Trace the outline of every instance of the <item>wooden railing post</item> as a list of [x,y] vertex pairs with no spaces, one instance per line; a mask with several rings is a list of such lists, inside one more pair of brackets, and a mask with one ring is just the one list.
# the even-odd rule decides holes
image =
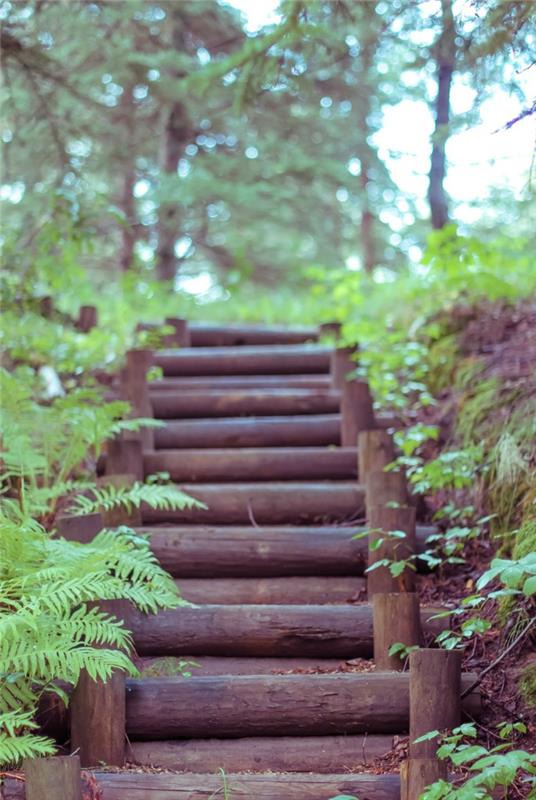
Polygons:
[[403,671],[406,659],[399,654],[389,655],[390,648],[396,643],[400,643],[408,647],[421,645],[421,628],[419,599],[417,593],[399,592],[395,593],[375,593],[372,599],[373,611],[374,660],[377,670]]
[[321,338],[328,337],[333,338],[336,344],[339,341],[341,332],[342,324],[339,322],[327,322],[319,325],[318,331],[320,340]]
[[[123,766],[125,759],[126,701],[125,672],[116,669],[106,681],[94,681],[84,669],[73,691],[71,702],[71,750],[79,754],[82,766],[97,766],[101,764],[112,766]],[[99,602],[99,609],[109,613],[124,621],[128,620],[130,604],[125,599]]]
[[345,347],[334,350],[331,356],[330,368],[332,385],[337,389],[342,389],[343,385],[347,381],[350,374],[354,373],[357,365],[354,359],[356,352],[356,347]]
[[372,398],[367,381],[351,380],[343,383],[341,390],[341,446],[346,447],[357,447],[358,439],[358,434],[362,431],[371,429],[375,426]]
[[[154,355],[153,350],[143,349],[134,349],[127,352],[126,357],[126,365],[123,371],[122,390],[125,398],[131,405],[131,413],[133,417],[142,417],[149,418],[153,416],[153,412],[147,380],[147,373],[153,363]],[[141,439],[143,450],[154,450],[154,432],[152,428],[143,428],[137,433],[133,434],[125,433],[125,438]]]
[[26,800],[74,800],[82,800],[81,764],[80,759],[77,755],[67,756],[27,759],[23,760],[23,770],[25,778],[25,796]]
[[367,514],[368,518],[371,508],[375,506],[385,506],[390,503],[395,503],[399,505],[406,505],[408,501],[408,494],[407,485],[404,473],[400,471],[394,472],[386,472],[382,470],[374,471],[368,473],[365,480],[365,499]]
[[[391,508],[385,505],[376,505],[368,510],[369,540],[369,567],[380,560],[399,561],[406,560],[416,553],[416,540],[415,511],[412,507],[402,506]],[[369,599],[376,593],[412,592],[414,587],[414,572],[408,565],[399,576],[393,576],[388,566],[381,566],[368,573],[368,593]],[[405,533],[405,538],[389,535],[389,531],[399,531]],[[378,547],[378,539],[382,542]]]
[[437,737],[416,744],[414,740],[434,730],[443,731],[459,726],[461,719],[461,675],[462,655],[460,651],[437,649],[421,649],[410,654],[410,727],[409,758],[401,773],[401,800],[412,800],[419,797],[427,785],[447,776],[445,762],[440,761],[435,754],[439,744]]
[[98,312],[96,307],[92,305],[82,305],[79,310],[78,318],[76,322],[76,327],[80,332],[86,333],[97,326],[98,318]]
[[391,435],[382,429],[372,429],[368,430],[361,430],[358,435],[358,472],[359,480],[362,484],[366,484],[367,476],[372,472],[382,471],[384,467],[393,462],[395,457],[394,447]]
[[187,320],[182,318],[170,317],[166,317],[165,321],[166,325],[172,326],[175,332],[165,337],[164,344],[167,347],[191,347],[191,336]]
[[132,475],[135,480],[142,482],[144,478],[143,449],[141,438],[128,438],[122,434],[107,442],[107,447],[105,467],[105,472],[107,476],[126,474]]

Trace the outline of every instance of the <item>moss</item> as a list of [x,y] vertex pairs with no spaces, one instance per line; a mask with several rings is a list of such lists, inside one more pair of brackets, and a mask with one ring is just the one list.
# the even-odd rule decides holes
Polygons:
[[515,544],[513,550],[513,555],[514,559],[519,559],[524,557],[530,553],[536,552],[536,518],[532,518],[524,521],[517,533],[515,539]]
[[526,704],[531,707],[536,707],[536,662],[527,666],[523,671],[518,684],[520,692]]

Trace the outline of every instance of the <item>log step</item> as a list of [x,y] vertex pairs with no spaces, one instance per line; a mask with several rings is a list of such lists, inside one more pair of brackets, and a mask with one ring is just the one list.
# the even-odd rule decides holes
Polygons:
[[[128,626],[132,633],[137,653],[141,656],[188,655],[259,657],[295,657],[348,659],[372,657],[373,647],[372,606],[366,603],[350,605],[205,605],[165,610],[155,614],[145,614],[133,609],[128,618]],[[447,626],[443,619],[430,620],[442,608],[421,608],[421,617],[426,638],[431,640]]]
[[149,392],[155,418],[170,419],[225,417],[233,417],[245,415],[264,415],[317,414],[338,413],[340,405],[340,392],[332,390],[291,389],[235,390],[218,390],[181,392],[162,389]]
[[260,448],[218,449],[164,449],[144,454],[144,470],[146,476],[158,472],[164,471],[168,472],[172,480],[178,482],[215,482],[287,480],[349,480],[357,477],[357,448],[324,448],[320,447],[296,448],[287,447],[277,448]]
[[338,521],[353,519],[364,514],[364,488],[353,481],[319,482],[288,482],[225,484],[181,484],[180,488],[207,505],[207,509],[194,508],[177,511],[165,511],[142,507],[142,524],[163,523],[216,523],[221,525],[244,524],[300,524],[309,522]]
[[226,772],[261,772],[265,771],[333,773],[343,773],[357,766],[365,765],[389,752],[393,744],[393,736],[364,736],[271,737],[234,739],[209,739],[205,740],[133,742],[126,746],[128,760],[141,765],[149,765],[170,770],[187,770],[192,772],[213,771],[224,768]]
[[274,447],[334,446],[340,444],[340,414],[320,415],[251,417],[213,419],[175,420],[167,422],[164,428],[155,429],[154,440],[156,449],[191,448]]
[[[372,673],[356,674],[249,676],[166,678],[127,680],[126,719],[127,734],[131,740],[158,740],[200,738],[234,738],[266,736],[315,736],[357,734],[395,734],[407,730],[409,713],[409,673]],[[479,714],[480,696],[477,691],[463,700],[464,711],[476,718]],[[474,678],[474,674],[466,674],[462,680],[462,687],[467,687]]]
[[200,604],[245,605],[257,605],[266,604],[273,605],[344,604],[353,599],[366,599],[366,579],[358,577],[327,577],[311,576],[307,577],[295,576],[294,577],[264,578],[183,578],[178,580],[177,584],[182,597],[189,602]]
[[[358,526],[295,527],[283,526],[244,527],[238,526],[214,527],[200,525],[175,527],[143,527],[136,530],[150,537],[151,548],[162,566],[175,577],[196,578],[216,578],[305,576],[362,575],[367,562],[367,542],[365,538],[353,539],[355,535],[364,532],[365,528]],[[424,551],[426,538],[437,530],[431,526],[417,526],[417,548]]]
[[[343,794],[358,797],[364,800],[400,800],[400,776],[393,774],[336,774],[332,775],[283,773],[256,774],[225,774],[225,780],[220,771],[216,774],[190,773],[144,773],[139,771],[119,772],[84,772],[82,782],[86,797],[94,796],[96,783],[102,800],[214,800],[227,797],[232,800],[323,800]],[[23,781],[7,776],[0,790],[2,800],[26,800],[25,785]]]
[[195,677],[233,675],[283,675],[295,672],[302,674],[320,674],[357,672],[363,671],[362,667],[373,668],[373,663],[360,659],[310,658],[291,657],[287,658],[271,658],[208,656],[196,656],[185,654],[181,656],[140,657],[135,661],[143,677],[170,677],[182,675],[180,664],[186,661],[190,662],[189,670]]
[[288,345],[228,347],[214,347],[187,349],[166,349],[155,352],[154,365],[162,368],[164,376],[256,375],[303,374],[329,373],[332,348],[316,344],[311,345]]
[[194,391],[234,391],[247,389],[257,391],[267,389],[271,390],[314,389],[327,391],[332,388],[331,376],[327,374],[305,374],[301,375],[260,375],[226,376],[170,377],[155,380],[149,383],[150,392],[171,391],[175,392]]
[[210,347],[256,345],[271,345],[294,344],[317,341],[319,336],[318,329],[314,327],[288,327],[275,325],[271,326],[261,326],[242,324],[224,325],[192,322],[187,325],[190,332],[191,346],[196,347]]

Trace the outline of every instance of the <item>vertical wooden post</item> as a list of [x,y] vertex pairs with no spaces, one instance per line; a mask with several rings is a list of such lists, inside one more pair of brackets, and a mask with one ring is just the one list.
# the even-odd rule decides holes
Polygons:
[[81,765],[79,756],[52,757],[35,759],[23,759],[23,769],[25,776],[25,794],[26,800],[69,800],[82,800]]
[[370,509],[374,506],[384,506],[390,503],[396,503],[400,505],[405,505],[408,501],[408,495],[406,479],[404,473],[400,471],[394,472],[386,472],[382,470],[369,472],[366,477],[365,486],[365,498],[367,517],[370,515]]
[[[368,509],[368,522],[370,529],[368,540],[369,545],[368,562],[369,567],[380,560],[399,561],[407,559],[416,553],[415,511],[412,507],[401,506],[392,509],[381,504]],[[367,573],[367,591],[369,599],[376,593],[413,592],[414,587],[414,572],[410,567],[406,567],[401,575],[394,577],[387,566],[381,566]],[[389,536],[389,531],[401,531],[406,534],[405,538],[399,538],[395,536]],[[381,539],[382,543],[378,547],[374,544]],[[390,473],[380,473],[386,475]]]
[[365,484],[369,473],[383,470],[383,468],[394,461],[395,455],[394,447],[391,435],[382,429],[361,430],[358,435],[358,476],[361,483]]
[[40,315],[47,319],[51,318],[54,312],[54,302],[52,296],[46,295],[41,298],[39,302],[39,311]]
[[319,338],[329,337],[335,340],[336,343],[339,340],[342,326],[341,322],[328,322],[320,324],[319,329]]
[[389,650],[392,645],[399,642],[407,646],[421,645],[421,632],[419,599],[416,593],[398,592],[396,593],[374,593],[373,598],[373,617],[374,661],[377,669],[386,670],[403,671],[405,659],[397,655],[389,656]]
[[[125,733],[126,703],[125,672],[116,669],[107,681],[95,681],[83,670],[71,697],[71,750],[79,753],[82,766],[97,766],[103,763],[110,766],[123,766],[125,758]],[[99,602],[99,609],[115,615],[118,619],[128,620],[130,604],[125,599]]]
[[446,780],[448,776],[447,762],[438,758],[420,759],[413,759],[413,758],[401,763],[400,768],[401,800],[415,800],[420,797],[425,788],[431,784],[441,779]]
[[103,521],[100,513],[93,513],[80,516],[62,516],[58,517],[55,523],[58,535],[70,541],[77,541],[83,543],[88,543],[92,541],[95,536],[103,527]]
[[415,740],[430,731],[452,729],[461,723],[461,675],[462,651],[426,648],[410,653],[410,733],[409,754],[410,758],[435,758],[438,742],[436,738],[415,744]]
[[357,365],[353,357],[356,353],[356,348],[344,347],[346,348],[338,348],[331,354],[331,378],[334,388],[341,389],[347,380],[350,373],[354,373]]
[[80,307],[79,312],[78,319],[76,323],[76,328],[83,333],[87,333],[93,328],[97,326],[98,316],[97,308],[92,305],[84,305]]
[[401,790],[401,797],[410,800],[418,798],[426,786],[438,779],[446,777],[446,766],[435,756],[439,744],[437,737],[415,744],[416,739],[433,730],[444,731],[458,726],[461,721],[461,675],[462,655],[460,651],[437,649],[421,649],[410,654],[410,724],[409,759],[402,773]]
[[123,474],[129,474],[133,475],[134,479],[142,482],[144,478],[143,454],[142,443],[140,439],[128,439],[124,435],[120,435],[115,438],[108,441],[107,445],[106,464],[105,469],[106,475]]
[[[153,363],[153,351],[145,349],[134,349],[127,352],[126,357],[126,364],[123,374],[123,393],[125,397],[131,404],[131,412],[133,417],[152,417],[153,413],[147,381],[147,373]],[[142,428],[139,433],[131,434],[125,433],[125,438],[141,439],[143,450],[154,450],[154,432],[152,428]]]
[[372,399],[367,381],[352,380],[346,382],[342,385],[341,408],[341,446],[346,447],[357,447],[358,437],[359,432],[370,429],[374,427],[374,416]]
[[165,322],[166,324],[171,326],[175,329],[173,334],[167,336],[164,341],[166,347],[191,347],[191,336],[187,320],[185,319],[173,317],[166,317]]

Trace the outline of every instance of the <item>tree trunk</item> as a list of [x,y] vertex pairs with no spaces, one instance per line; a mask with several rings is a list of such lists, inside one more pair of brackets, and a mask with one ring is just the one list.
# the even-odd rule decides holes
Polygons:
[[[192,131],[185,105],[180,101],[175,101],[172,105],[165,127],[164,136],[163,172],[167,175],[176,175],[179,162],[186,145],[191,139]],[[172,202],[161,204],[159,220],[159,239],[157,251],[157,269],[158,277],[162,280],[173,280],[175,276],[177,261],[175,253],[175,243],[179,235],[179,206]]]
[[449,222],[448,207],[448,202],[443,183],[446,171],[445,145],[449,135],[450,97],[452,78],[455,67],[455,41],[456,33],[452,9],[452,0],[441,0],[442,16],[442,30],[437,43],[436,57],[438,81],[438,88],[435,105],[436,118],[432,152],[428,195],[431,211],[433,229],[441,229]]
[[122,153],[125,160],[121,159],[122,168],[121,173],[121,184],[119,190],[118,204],[124,214],[124,221],[121,227],[121,246],[119,259],[121,270],[125,271],[129,269],[132,263],[136,238],[136,226],[137,222],[136,209],[133,191],[137,178],[135,164],[136,153],[134,136],[136,121],[136,112],[133,94],[134,83],[130,83],[125,88],[118,111],[119,120],[124,136]]

